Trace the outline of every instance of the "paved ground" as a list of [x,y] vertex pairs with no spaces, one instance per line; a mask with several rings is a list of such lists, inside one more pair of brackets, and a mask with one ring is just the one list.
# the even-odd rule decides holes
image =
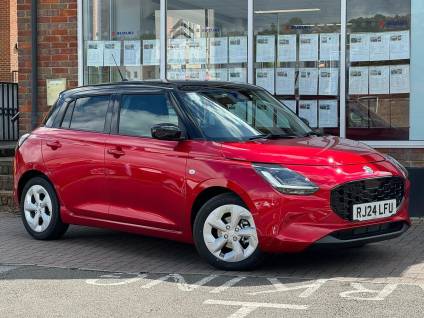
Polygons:
[[215,317],[329,317],[333,316],[424,317],[424,222],[414,225],[408,233],[402,237],[388,242],[373,244],[361,249],[348,249],[333,251],[309,252],[297,255],[283,255],[271,257],[260,270],[238,273],[217,271],[200,259],[192,246],[162,240],[98,229],[71,227],[63,240],[47,242],[34,241],[25,233],[19,217],[0,213],[0,317],[37,317],[68,316],[89,317],[93,316],[118,317],[208,317],[213,313]]

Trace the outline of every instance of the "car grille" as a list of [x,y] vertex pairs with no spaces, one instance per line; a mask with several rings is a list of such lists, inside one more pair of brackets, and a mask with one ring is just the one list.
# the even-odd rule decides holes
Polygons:
[[397,177],[388,177],[384,178],[367,179],[344,184],[333,189],[331,193],[331,206],[334,212],[344,219],[351,221],[353,220],[353,205],[367,203],[396,199],[397,204],[397,208],[399,208],[404,196],[405,187],[403,178]]

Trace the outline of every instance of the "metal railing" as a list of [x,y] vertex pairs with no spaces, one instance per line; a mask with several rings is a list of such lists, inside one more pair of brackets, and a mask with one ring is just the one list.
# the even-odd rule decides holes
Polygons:
[[18,100],[18,83],[8,83],[0,82],[0,141],[14,141],[18,140],[19,136],[19,124],[17,115],[19,111]]

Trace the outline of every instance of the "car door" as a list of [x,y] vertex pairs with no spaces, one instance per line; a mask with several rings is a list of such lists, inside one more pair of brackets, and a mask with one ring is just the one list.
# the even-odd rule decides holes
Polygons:
[[107,217],[108,209],[108,204],[105,186],[106,182],[104,159],[104,151],[106,135],[105,130],[105,125],[110,99],[109,95],[103,96],[89,96],[76,99],[68,104],[63,116],[59,121],[56,128],[46,129],[42,143],[42,151],[45,164],[49,172],[49,176],[55,186],[61,200],[62,206],[70,213],[90,217]]
[[151,228],[178,231],[181,227],[185,198],[185,174],[187,159],[187,141],[171,141],[152,139],[151,128],[155,125],[162,123],[170,123],[182,125],[178,115],[169,95],[161,91],[138,94],[123,94],[120,98],[120,107],[116,109],[114,116],[115,130],[106,140],[106,154],[107,186],[110,203],[109,216],[112,220],[140,225]]

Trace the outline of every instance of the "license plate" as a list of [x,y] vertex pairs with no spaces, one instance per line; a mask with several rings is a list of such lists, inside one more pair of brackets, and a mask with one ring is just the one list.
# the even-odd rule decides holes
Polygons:
[[389,200],[376,202],[368,203],[353,205],[353,220],[364,221],[376,219],[389,217],[395,214],[397,208],[397,204],[395,199]]

